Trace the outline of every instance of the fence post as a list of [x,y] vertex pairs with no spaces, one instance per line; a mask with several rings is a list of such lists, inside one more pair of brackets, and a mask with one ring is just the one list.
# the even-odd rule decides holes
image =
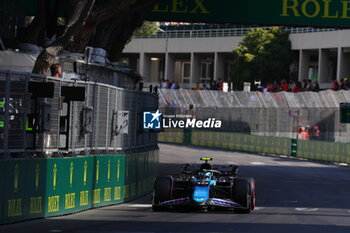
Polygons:
[[291,139],[291,156],[295,156],[296,158],[297,154],[297,139],[293,139],[295,138]]
[[184,132],[184,138],[183,143],[186,145],[191,145],[192,143],[192,139],[191,141],[192,135],[192,130],[190,129],[184,129],[183,134]]

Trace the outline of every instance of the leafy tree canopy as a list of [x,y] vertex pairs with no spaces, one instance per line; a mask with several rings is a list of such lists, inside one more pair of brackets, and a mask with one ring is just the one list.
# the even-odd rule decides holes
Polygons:
[[145,21],[140,28],[136,30],[134,34],[137,36],[150,36],[156,34],[159,30],[160,29],[159,24],[160,23],[156,22]]
[[295,55],[291,48],[291,43],[289,39],[289,33],[277,27],[272,27],[268,29],[259,28],[253,29],[245,35],[237,48],[233,51],[234,59],[231,69],[232,79],[236,87],[241,87],[244,81],[252,82],[256,80],[264,83],[282,80],[283,79],[289,79],[290,71],[290,64],[295,60]]

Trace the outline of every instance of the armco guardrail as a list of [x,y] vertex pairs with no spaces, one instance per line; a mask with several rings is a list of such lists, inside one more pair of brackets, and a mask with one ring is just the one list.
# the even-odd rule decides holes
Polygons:
[[350,145],[345,143],[336,143],[319,141],[301,140],[268,136],[260,136],[245,134],[222,132],[195,130],[191,131],[191,140],[185,140],[185,130],[177,129],[170,129],[163,132],[158,135],[158,141],[160,142],[185,144],[190,145],[224,149],[229,150],[241,151],[255,153],[263,153],[281,155],[287,155],[302,158],[329,162],[350,163]]
[[139,197],[151,191],[154,178],[157,174],[158,150],[124,155],[87,156],[75,158],[22,159],[16,159],[0,161],[0,207],[0,223],[8,223],[25,220],[67,214],[96,207],[120,203]]

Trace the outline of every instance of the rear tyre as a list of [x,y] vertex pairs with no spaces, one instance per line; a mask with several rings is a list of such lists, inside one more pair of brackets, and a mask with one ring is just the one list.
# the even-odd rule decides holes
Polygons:
[[234,182],[232,190],[232,197],[233,201],[241,205],[242,207],[238,209],[239,208],[235,209],[236,214],[237,213],[250,213],[254,204],[252,203],[253,191],[254,187],[252,185],[252,180],[250,180],[254,178],[237,178]]
[[158,205],[162,202],[170,200],[171,198],[173,186],[173,182],[172,177],[158,177],[155,182],[154,185],[153,201],[152,205],[152,209],[155,211],[160,211],[168,209],[164,206]]

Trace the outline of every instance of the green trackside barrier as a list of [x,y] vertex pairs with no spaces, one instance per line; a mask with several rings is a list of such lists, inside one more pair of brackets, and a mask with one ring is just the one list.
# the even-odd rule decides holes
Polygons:
[[93,181],[94,179],[92,190],[92,206],[97,207],[119,203],[124,202],[124,187],[126,182],[125,177],[126,155],[110,156],[106,156],[103,155],[99,156],[94,156],[94,164]]
[[186,145],[191,145],[192,141],[191,143],[192,139],[192,130],[190,129],[184,129],[184,134],[183,143]]
[[[206,147],[218,148],[256,153],[262,153],[282,155],[289,155],[298,157],[308,159],[332,162],[346,163],[350,163],[350,144],[307,140],[301,140],[268,136],[261,136],[235,133],[225,132],[204,131],[196,130],[192,130],[191,135],[191,145]],[[163,135],[159,139],[160,142],[175,142],[174,137],[174,129],[160,133]],[[176,134],[181,134],[180,129],[176,129]]]
[[2,208],[3,206],[3,222],[12,222],[25,220],[31,218],[39,218],[45,216],[45,184],[46,162],[44,159],[30,160],[15,159],[15,160],[2,161],[4,177],[7,177],[4,181],[3,197]]
[[115,155],[87,156],[75,158],[26,159],[19,159],[0,161],[0,211],[0,223],[7,223],[30,219],[62,215],[96,207],[120,203],[134,199],[151,191],[153,186],[153,182],[158,171],[159,151],[152,151],[122,155]]
[[218,132],[204,131],[192,130],[192,145],[199,146],[212,147],[233,150],[255,153],[283,154],[289,155],[291,150],[291,140],[287,138],[282,138],[263,136],[250,135],[244,134],[225,132]]
[[6,190],[5,187],[5,183],[4,185],[5,179],[2,178],[5,177],[5,163],[0,163],[0,196],[0,224],[6,223],[5,222],[5,216],[4,199],[4,194],[5,194],[4,190]]
[[135,197],[136,193],[137,169],[136,165],[136,160],[138,156],[137,154],[133,154],[128,156],[126,162],[125,184],[124,191],[124,197],[126,201],[127,201]]
[[72,158],[59,158],[47,159],[47,170],[45,206],[46,216],[54,216],[66,214],[86,209],[91,207],[91,194],[93,179],[93,156],[86,156],[88,157]]
[[331,162],[350,163],[350,145],[346,143],[338,143],[318,141],[314,141],[298,140],[298,144],[297,157],[316,160]]
[[184,141],[184,134],[182,129],[167,129],[166,131],[159,133],[158,134],[158,141],[162,142],[173,143],[178,143],[182,144]]
[[139,174],[138,174],[139,176],[137,190],[138,188],[138,195],[143,195],[141,194],[150,191],[149,187],[153,187],[152,185],[150,186],[148,182],[149,179],[148,178],[149,176],[147,168],[147,163],[144,162],[147,161],[147,153],[142,153],[140,158],[138,168]]
[[[196,130],[191,130],[191,145],[209,147],[220,148],[229,150],[246,151],[244,152],[258,153],[279,154],[290,155],[292,150],[292,144],[291,139],[287,138],[282,138],[266,136],[261,136],[244,134],[225,132],[204,131]],[[160,142],[168,142],[175,143],[174,134],[174,128],[161,133],[161,136],[158,138]],[[176,129],[176,133],[179,134],[181,133],[180,129]],[[179,137],[180,138],[184,138],[187,136]],[[190,140],[186,140],[187,144]],[[184,134],[183,130],[182,132],[183,136]],[[185,139],[183,142],[185,143]]]
[[146,179],[143,181],[145,182],[144,184],[148,187],[145,187],[146,192],[149,192],[153,190],[154,177],[158,176],[159,169],[158,165],[159,161],[159,150],[154,150],[147,154],[147,161],[149,161],[150,162],[146,163],[146,171],[145,169]]

